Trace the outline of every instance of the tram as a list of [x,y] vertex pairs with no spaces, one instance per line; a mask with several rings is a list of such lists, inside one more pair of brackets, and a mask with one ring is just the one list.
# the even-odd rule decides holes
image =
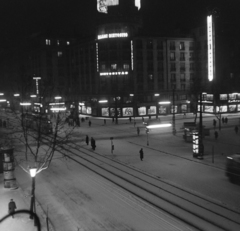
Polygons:
[[51,134],[52,132],[52,122],[48,119],[46,115],[42,114],[28,113],[23,113],[22,116],[23,126],[27,126],[25,127],[28,128],[32,129],[36,131],[39,131],[44,134]]

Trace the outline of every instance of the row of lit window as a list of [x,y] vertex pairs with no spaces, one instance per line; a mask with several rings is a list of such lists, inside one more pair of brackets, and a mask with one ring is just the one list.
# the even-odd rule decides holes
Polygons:
[[[66,45],[70,45],[70,41],[64,41],[64,43],[62,44],[62,40],[60,43],[60,40],[57,40],[56,43],[56,45]],[[52,40],[48,39],[45,40],[46,44],[47,45],[53,45]]]
[[[130,67],[129,64],[124,64],[120,66],[121,65],[115,64],[111,64],[111,70],[117,70],[121,68],[123,68],[125,70],[129,70]],[[101,70],[107,70],[107,68],[106,64],[101,64]]]

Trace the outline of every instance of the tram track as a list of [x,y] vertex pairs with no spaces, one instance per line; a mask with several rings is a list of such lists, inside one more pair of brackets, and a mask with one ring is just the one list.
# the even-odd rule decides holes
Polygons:
[[77,163],[86,167],[114,183],[127,190],[146,201],[159,208],[164,210],[194,227],[200,230],[228,230],[234,231],[240,229],[240,213],[237,212],[213,201],[208,200],[198,195],[164,181],[158,178],[140,170],[127,165],[119,161],[100,154],[96,152],[92,152],[85,148],[77,144],[68,144],[63,145],[62,149],[58,151],[68,158]]

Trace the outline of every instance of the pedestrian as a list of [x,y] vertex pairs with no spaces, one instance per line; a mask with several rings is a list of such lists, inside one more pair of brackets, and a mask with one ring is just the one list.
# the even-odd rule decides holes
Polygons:
[[228,118],[226,116],[225,118],[225,122],[227,125],[228,121]]
[[134,119],[134,128],[136,125],[136,121]]
[[14,217],[15,209],[17,209],[16,204],[13,200],[14,199],[11,199],[8,205],[8,209],[9,213],[12,217],[13,219]]
[[215,136],[216,141],[218,138],[218,132],[216,130],[214,134]]
[[139,127],[138,126],[137,129],[137,133],[139,137],[140,131]]
[[216,127],[216,121],[217,120],[213,119],[213,124],[215,130]]
[[222,118],[222,122],[224,125],[225,120],[223,116]]
[[112,123],[114,123],[114,116],[112,119]]
[[144,117],[142,117],[142,122],[144,122]]
[[234,126],[236,127],[234,129],[236,134],[238,134],[238,126]]
[[104,125],[106,125],[106,119],[104,119]]
[[130,124],[132,119],[130,116],[129,118]]
[[86,136],[86,143],[88,146],[89,142],[89,138],[87,134]]
[[89,123],[89,127],[91,127],[91,121],[89,121],[88,125]]
[[143,161],[144,155],[142,147],[139,152],[140,153],[140,157],[141,161]]
[[93,150],[95,150],[96,146],[96,144],[95,140],[91,137],[91,145]]

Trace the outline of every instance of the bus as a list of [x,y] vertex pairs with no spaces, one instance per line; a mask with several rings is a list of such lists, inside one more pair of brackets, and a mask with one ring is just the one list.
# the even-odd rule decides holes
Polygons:
[[34,129],[32,130],[39,131],[44,134],[50,134],[53,132],[52,127],[52,123],[47,117],[45,114],[26,113],[25,113],[23,113],[22,116],[23,126],[25,126],[27,128]]

